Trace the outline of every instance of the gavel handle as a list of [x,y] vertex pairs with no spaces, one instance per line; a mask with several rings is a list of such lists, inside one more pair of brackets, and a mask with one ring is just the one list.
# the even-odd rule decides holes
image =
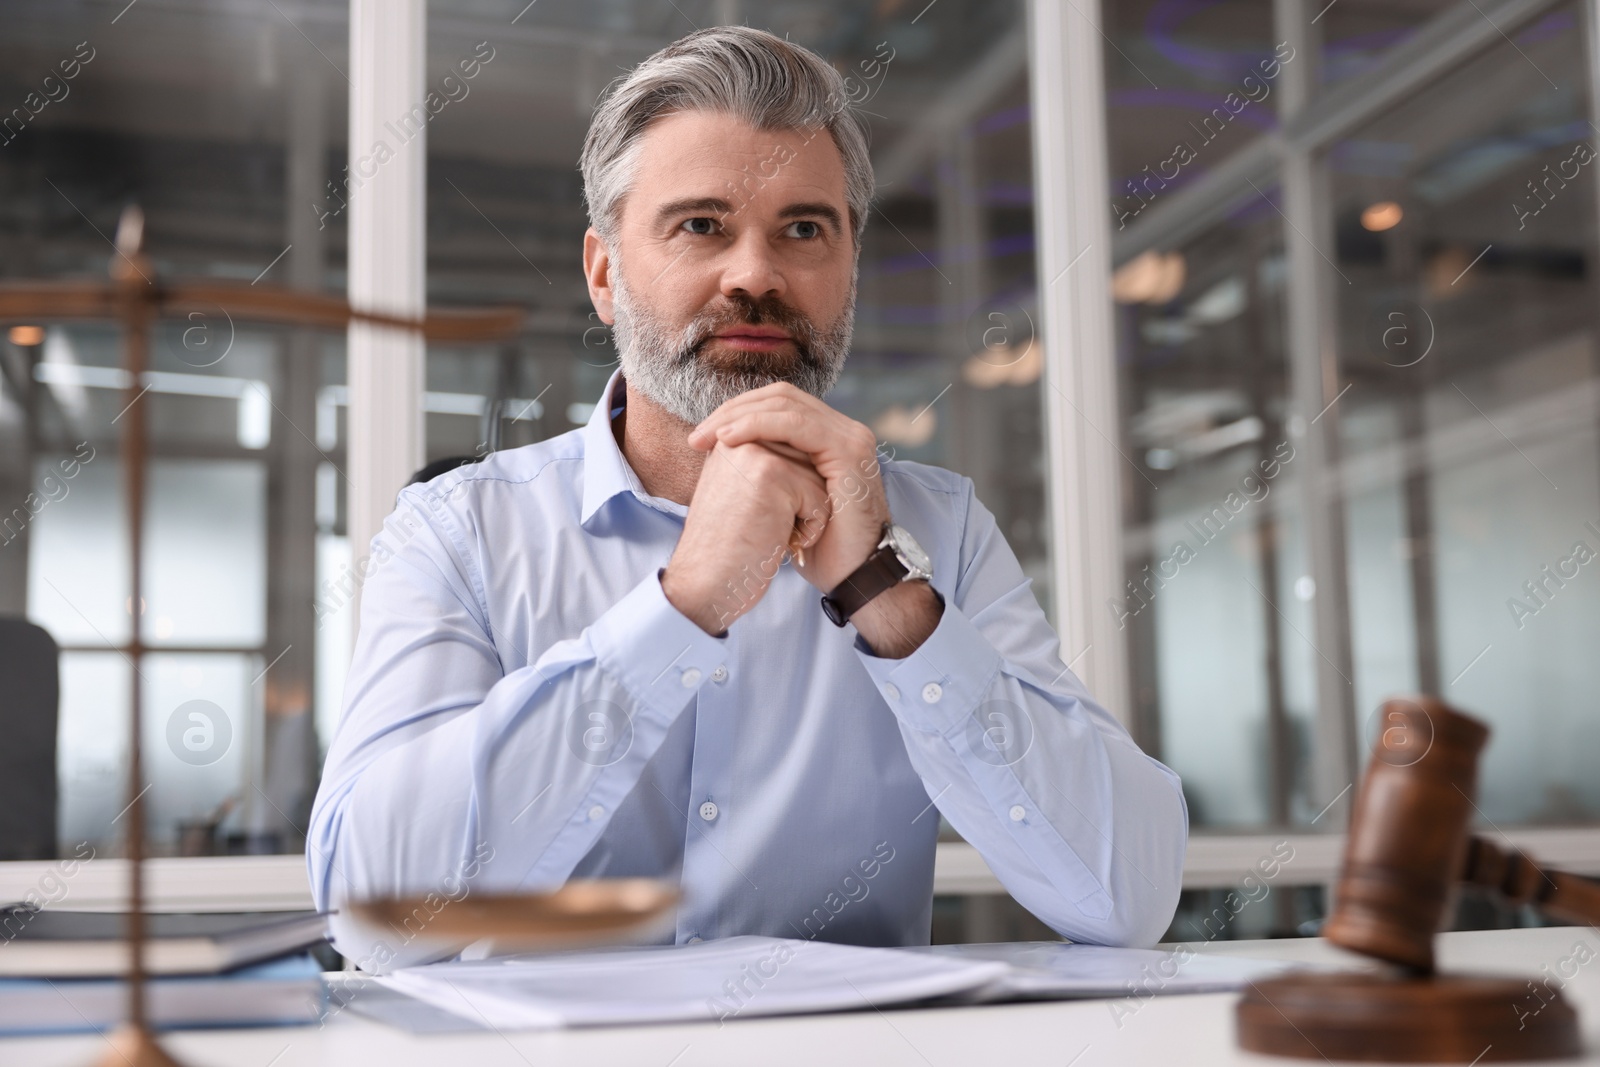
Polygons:
[[1556,918],[1587,925],[1600,924],[1600,884],[1568,873],[1541,868],[1520,851],[1503,849],[1483,837],[1470,837],[1461,877],[1463,882],[1493,890],[1514,904],[1531,904]]

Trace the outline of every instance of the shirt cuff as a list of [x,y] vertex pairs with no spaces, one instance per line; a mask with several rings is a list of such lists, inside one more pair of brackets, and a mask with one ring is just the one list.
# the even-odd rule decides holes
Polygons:
[[643,705],[674,717],[726,658],[724,641],[707,634],[672,605],[663,592],[658,571],[644,580],[593,623],[589,632],[597,663]]
[[858,637],[856,644],[857,654],[893,713],[905,724],[921,731],[946,735],[964,729],[969,716],[988,692],[1001,665],[1001,656],[977,627],[946,596],[940,622],[923,644],[904,659],[886,659],[875,656]]

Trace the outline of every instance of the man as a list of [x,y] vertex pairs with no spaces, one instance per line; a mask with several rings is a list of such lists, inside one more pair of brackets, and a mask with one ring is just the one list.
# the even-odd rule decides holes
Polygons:
[[[551,889],[574,877],[655,876],[679,879],[685,893],[671,939],[679,943],[747,933],[880,945],[927,944],[939,814],[973,844],[1017,900],[1070,940],[1150,945],[1167,929],[1179,890],[1188,819],[1176,775],[1143,754],[1073,676],[1015,558],[966,478],[918,464],[878,459],[873,433],[823,403],[850,346],[860,241],[873,188],[864,135],[839,75],[816,55],[768,34],[737,26],[694,33],[644,61],[596,111],[581,159],[590,218],[582,259],[594,308],[613,327],[621,363],[585,428],[408,487],[375,543],[345,704],[313,815],[307,857],[318,907],[369,895]],[[374,943],[336,921],[339,948],[370,970],[419,958],[406,944]]]

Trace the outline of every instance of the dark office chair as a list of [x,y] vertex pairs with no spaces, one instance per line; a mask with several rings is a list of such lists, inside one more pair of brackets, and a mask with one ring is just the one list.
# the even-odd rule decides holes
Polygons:
[[0,861],[50,859],[57,856],[57,732],[59,697],[58,647],[48,632],[22,618],[0,617],[0,745]]

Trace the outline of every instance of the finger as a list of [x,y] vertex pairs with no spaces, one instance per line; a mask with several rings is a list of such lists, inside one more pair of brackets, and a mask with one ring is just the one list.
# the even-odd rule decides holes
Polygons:
[[780,457],[783,482],[789,495],[789,504],[797,521],[817,514],[824,524],[829,513],[827,482],[803,454],[798,460],[786,456],[768,444],[763,443],[757,446]]
[[[831,516],[832,505],[826,482],[808,460],[796,461],[783,457],[782,462],[783,480],[789,496],[788,504],[793,516],[785,547],[803,566],[804,560],[803,552],[820,538]],[[757,445],[763,449],[779,454],[769,446]]]
[[806,458],[794,459],[784,453],[792,450],[761,443],[753,443],[737,449],[720,447],[712,454],[726,461],[729,467],[753,489],[763,477],[767,479],[770,487],[779,489],[785,497],[783,505],[791,516],[790,528],[779,546],[795,556],[798,564],[804,566],[804,550],[820,538],[831,515],[831,501],[826,482]]
[[[776,473],[779,487],[787,494],[789,504],[796,508],[805,483],[809,483],[826,491],[826,481],[802,453],[798,459],[785,455],[777,449],[764,444],[748,444],[739,448],[720,447],[711,455],[721,458],[752,489],[756,488],[763,469],[769,474]],[[775,467],[763,465],[775,461]]]
[[831,500],[824,484],[819,477],[815,481],[808,479],[801,486],[801,494],[790,541],[791,550],[795,552],[798,562],[804,566],[803,550],[812,546],[821,538],[831,517]]
[[790,445],[781,442],[764,440],[757,442],[762,446],[785,458],[808,466],[812,466],[810,455]]
[[786,383],[776,383],[741,394],[726,401],[690,432],[689,441],[693,447],[710,447],[718,428],[740,415],[757,409],[797,410],[820,417],[842,417],[835,410],[816,398]]
[[717,430],[717,441],[733,447],[753,442],[787,445],[805,454],[811,461],[820,465],[829,459],[842,464],[875,445],[875,437],[869,444],[864,427],[842,417],[825,423],[793,410],[779,411],[761,410],[740,416]]
[[723,421],[732,413],[742,410],[752,405],[759,405],[783,399],[783,395],[772,391],[769,386],[735,395],[722,403],[693,429],[690,436],[705,436],[710,430]]

